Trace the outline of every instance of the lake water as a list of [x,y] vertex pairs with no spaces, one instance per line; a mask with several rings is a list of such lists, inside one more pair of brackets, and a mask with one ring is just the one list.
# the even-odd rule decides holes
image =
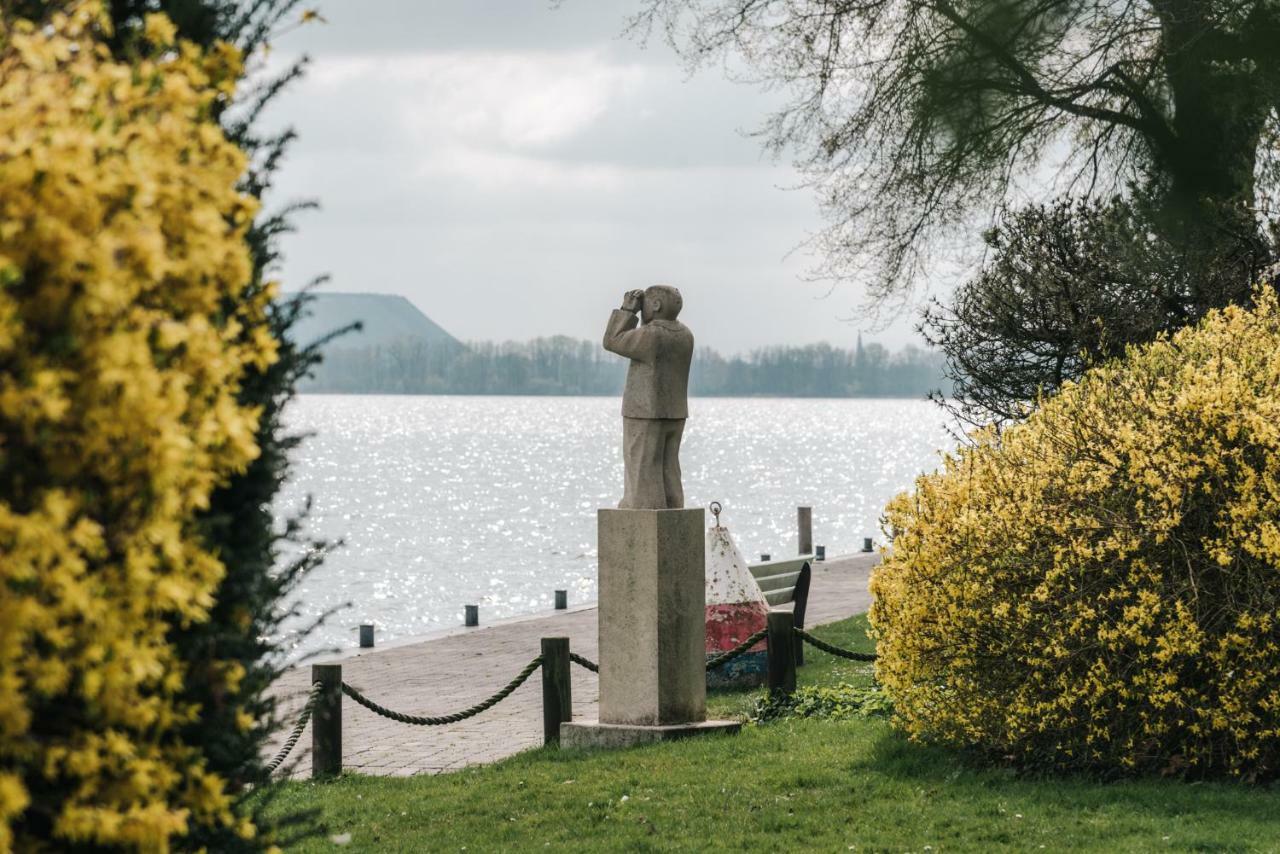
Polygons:
[[[617,398],[304,395],[294,403],[286,418],[293,429],[315,433],[295,455],[294,476],[276,506],[281,517],[313,497],[308,531],[315,537],[346,540],[301,586],[301,616],[286,628],[292,630],[345,601],[353,603],[302,642],[293,641],[295,655],[323,647],[354,647],[360,621],[374,621],[380,643],[462,624],[463,604],[479,604],[482,622],[551,609],[554,589],[568,589],[571,605],[595,600],[596,588],[595,510],[617,504],[622,482],[620,403]],[[793,554],[797,551],[796,506],[812,505],[814,538],[831,556],[858,550],[867,535],[880,539],[878,519],[886,500],[939,463],[938,449],[953,446],[942,410],[918,399],[693,399],[681,454],[687,507],[723,503],[722,518],[747,556]]]

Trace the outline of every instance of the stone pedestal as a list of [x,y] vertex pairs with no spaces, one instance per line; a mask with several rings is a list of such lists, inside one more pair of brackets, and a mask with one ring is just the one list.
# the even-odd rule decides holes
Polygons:
[[612,747],[656,741],[708,732],[736,731],[736,722],[705,722],[705,649],[704,512],[701,508],[677,510],[629,510],[601,509],[598,514],[599,569],[599,722],[564,723],[560,732],[565,745]]
[[694,723],[648,726],[633,726],[592,722],[561,723],[559,745],[563,748],[621,748],[710,734],[735,734],[741,730],[741,723],[734,721],[704,721]]

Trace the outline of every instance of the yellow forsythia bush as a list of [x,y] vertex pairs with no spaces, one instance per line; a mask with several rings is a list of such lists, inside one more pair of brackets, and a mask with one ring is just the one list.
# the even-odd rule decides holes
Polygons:
[[1006,431],[984,431],[885,510],[893,548],[873,577],[872,627],[878,641],[877,675],[894,702],[898,722],[912,737],[978,749],[1023,766],[1118,773],[1147,772],[1268,779],[1280,772],[1280,305],[1273,289],[1262,288],[1252,310],[1234,307],[1089,372]]
[[[240,61],[231,47],[205,53],[173,41],[173,26],[159,15],[148,17],[145,35],[152,52],[127,65],[113,60],[99,42],[108,24],[97,2],[84,2],[39,27],[0,14],[0,466],[0,850],[94,846],[163,851],[193,823],[235,823],[224,781],[204,770],[202,757],[174,734],[200,711],[175,700],[185,674],[166,637],[167,626],[204,618],[224,566],[202,544],[194,522],[216,485],[254,459],[257,412],[237,404],[238,383],[249,366],[266,367],[275,357],[275,343],[265,332],[266,301],[235,303],[252,273],[245,235],[256,205],[236,188],[246,161],[210,118],[214,106],[230,96]],[[229,666],[220,675],[231,693],[241,673]]]

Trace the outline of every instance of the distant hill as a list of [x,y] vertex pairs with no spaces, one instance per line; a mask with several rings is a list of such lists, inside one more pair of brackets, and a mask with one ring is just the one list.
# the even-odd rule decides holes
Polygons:
[[299,320],[292,331],[292,339],[302,345],[311,343],[336,330],[356,321],[363,322],[363,330],[343,335],[331,343],[325,350],[336,350],[369,347],[384,347],[398,342],[412,341],[433,344],[459,344],[457,340],[403,296],[386,294],[342,293],[317,293],[306,309],[310,315]]

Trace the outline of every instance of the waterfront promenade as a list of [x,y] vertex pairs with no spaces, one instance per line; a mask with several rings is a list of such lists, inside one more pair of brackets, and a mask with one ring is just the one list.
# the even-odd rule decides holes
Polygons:
[[[461,710],[493,694],[539,653],[541,637],[569,637],[571,650],[595,661],[597,657],[597,610],[594,605],[467,629],[460,628],[401,645],[357,651],[322,660],[342,662],[344,680],[370,698],[395,711],[418,715],[441,715]],[[493,762],[542,743],[541,680],[537,672],[509,697],[476,717],[455,724],[430,727],[406,725],[378,716],[345,697],[343,703],[343,770],[367,774],[402,776],[434,773]],[[806,620],[808,626],[836,621],[869,609],[868,579],[879,555],[857,554],[814,564]],[[277,683],[283,718],[290,727],[304,703],[310,680],[309,665],[289,670]],[[597,675],[576,665],[573,669],[574,720],[596,717]],[[310,775],[310,728],[285,764],[298,778]],[[273,755],[285,737],[283,732],[269,748]]]

